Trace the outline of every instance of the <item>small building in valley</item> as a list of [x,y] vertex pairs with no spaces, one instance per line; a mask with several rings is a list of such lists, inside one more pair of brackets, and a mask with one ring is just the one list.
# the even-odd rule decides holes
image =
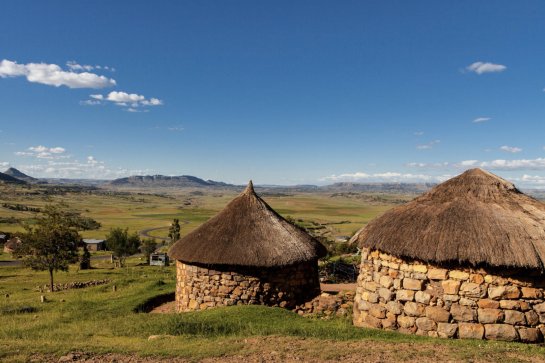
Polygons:
[[106,247],[105,240],[99,239],[83,239],[83,242],[89,251],[102,251],[106,249]]
[[6,253],[13,253],[22,243],[21,239],[18,237],[14,237],[5,242],[3,249],[3,252]]
[[480,169],[472,169],[437,186],[427,193],[404,205],[394,208],[371,222],[350,240],[362,247],[362,258],[355,299],[353,320],[355,325],[393,330],[408,333],[437,337],[487,339],[532,342],[542,342],[545,331],[545,204],[523,194],[511,183]]
[[325,247],[303,230],[287,221],[277,213],[255,193],[251,181],[245,190],[225,207],[220,213],[175,243],[169,251],[170,258],[177,260],[176,311],[200,310],[220,306],[258,304],[290,308],[311,299],[320,293],[317,259],[326,254]]
[[150,256],[150,265],[153,266],[169,266],[169,258],[167,254],[165,253],[152,253]]

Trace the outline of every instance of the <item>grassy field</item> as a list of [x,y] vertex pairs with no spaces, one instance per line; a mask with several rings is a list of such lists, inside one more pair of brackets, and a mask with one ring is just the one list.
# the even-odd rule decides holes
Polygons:
[[[182,358],[192,361],[208,358],[235,361],[260,357],[270,357],[273,362],[298,357],[323,361],[331,360],[362,361],[414,360],[431,361],[441,359],[445,361],[541,361],[545,356],[545,348],[521,344],[475,341],[448,341],[352,327],[349,319],[338,318],[327,321],[301,317],[287,310],[257,306],[234,307],[182,314],[151,314],[134,312],[151,298],[174,290],[174,267],[163,268],[139,265],[140,261],[134,258],[129,260],[129,268],[112,269],[108,261],[94,261],[95,270],[77,271],[74,266],[68,273],[56,273],[57,281],[64,282],[109,279],[109,284],[89,288],[68,290],[45,294],[47,302],[41,303],[39,299],[41,294],[36,287],[47,282],[47,274],[18,267],[0,267],[0,361],[4,362],[53,359],[53,361],[70,352],[85,352],[93,354],[114,354],[121,359],[129,357]],[[158,339],[148,340],[151,335],[159,335]]]
[[[30,220],[34,217],[35,212],[13,210],[2,206],[19,204],[34,208],[42,208],[46,203],[64,202],[71,208],[81,212],[85,216],[92,217],[103,225],[99,230],[82,232],[83,238],[104,238],[111,227],[129,228],[132,232],[152,228],[161,228],[150,232],[151,236],[164,237],[168,236],[168,227],[174,218],[178,218],[182,223],[182,235],[191,231],[223,208],[237,193],[232,191],[218,192],[208,192],[201,195],[187,191],[171,190],[164,196],[147,193],[115,193],[95,192],[91,193],[69,192],[63,195],[48,195],[28,193],[27,189],[8,187],[0,185],[0,231],[11,232],[19,231],[23,228],[17,223],[5,223],[8,219]],[[342,197],[332,197],[327,194],[316,194],[305,193],[286,196],[265,196],[264,199],[283,216],[289,216],[305,225],[313,225],[332,238],[338,235],[351,235],[366,223],[392,206],[388,201],[377,203],[369,203],[356,198]],[[40,190],[39,186],[33,189]]]

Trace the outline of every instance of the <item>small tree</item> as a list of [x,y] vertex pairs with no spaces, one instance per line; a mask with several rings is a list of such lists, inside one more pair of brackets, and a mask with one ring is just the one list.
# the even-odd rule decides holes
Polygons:
[[50,279],[50,291],[54,291],[53,273],[59,270],[63,271],[67,271],[70,263],[76,262],[78,256],[77,249],[77,245],[81,238],[78,232],[81,228],[79,221],[79,214],[63,209],[64,205],[47,205],[44,209],[42,215],[38,216],[35,225],[25,225],[25,233],[21,236],[22,242],[15,251],[14,255],[23,259],[23,264],[35,270],[48,270]]
[[170,238],[171,242],[171,243],[176,242],[179,238],[180,240],[180,232],[181,228],[179,223],[179,219],[174,219],[169,229],[169,232],[168,237]]
[[112,251],[114,256],[119,259],[120,267],[124,266],[126,258],[127,257],[137,253],[140,245],[140,240],[136,232],[130,235],[128,232],[128,228],[124,229],[118,228],[112,228],[106,238],[106,243],[108,248]]
[[144,255],[146,258],[147,264],[151,263],[150,262],[150,255],[156,251],[157,245],[156,240],[152,238],[150,239],[144,239],[142,242],[141,251]]
[[90,269],[91,267],[91,255],[85,243],[83,247],[83,252],[81,257],[80,258],[80,269],[83,270]]

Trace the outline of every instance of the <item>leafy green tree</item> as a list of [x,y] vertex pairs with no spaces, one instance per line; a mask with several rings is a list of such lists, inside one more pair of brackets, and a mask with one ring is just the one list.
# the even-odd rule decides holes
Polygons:
[[67,271],[70,263],[76,263],[78,258],[77,245],[81,238],[78,231],[82,230],[79,218],[79,214],[66,210],[64,205],[60,204],[58,205],[47,205],[44,209],[42,214],[38,216],[35,225],[25,225],[25,232],[21,237],[22,242],[15,251],[14,255],[22,258],[24,265],[35,270],[48,270],[50,279],[50,290],[54,291],[53,273],[60,270]]
[[141,252],[143,253],[146,258],[147,264],[151,263],[150,262],[150,255],[155,252],[157,248],[157,244],[154,238],[150,238],[152,239],[145,239],[142,241]]
[[90,269],[91,267],[91,255],[85,243],[83,247],[83,252],[80,258],[80,269],[83,270]]
[[168,235],[169,239],[170,237],[171,243],[175,242],[180,239],[180,232],[181,228],[179,223],[179,219],[174,219],[169,229],[169,233]]
[[126,257],[130,256],[138,252],[140,245],[140,240],[136,232],[129,235],[128,228],[123,229],[118,227],[119,228],[112,228],[109,233],[106,237],[106,244],[108,249],[112,251],[114,256],[118,259],[120,263],[120,267],[124,266]]

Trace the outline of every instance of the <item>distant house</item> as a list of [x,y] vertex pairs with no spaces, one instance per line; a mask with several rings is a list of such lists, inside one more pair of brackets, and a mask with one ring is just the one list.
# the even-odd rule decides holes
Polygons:
[[153,266],[169,266],[169,258],[167,254],[165,253],[154,253],[150,255],[150,265]]
[[18,246],[21,245],[22,241],[17,237],[14,237],[10,239],[4,244],[3,252],[6,253],[13,253]]
[[83,243],[86,245],[88,250],[91,251],[101,251],[106,249],[105,242],[105,240],[93,239],[83,239]]

